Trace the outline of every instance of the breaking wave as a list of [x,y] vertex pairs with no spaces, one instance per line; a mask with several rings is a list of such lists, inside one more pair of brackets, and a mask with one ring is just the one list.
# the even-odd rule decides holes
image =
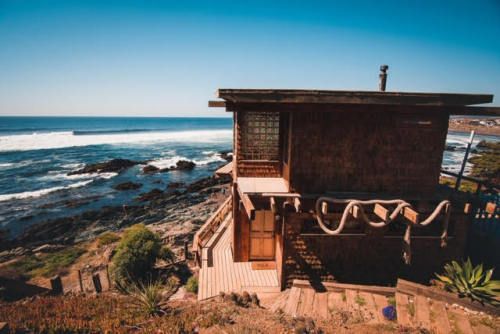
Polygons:
[[65,186],[61,186],[43,189],[34,191],[30,191],[19,193],[8,194],[0,195],[0,202],[15,199],[37,198],[53,192],[62,190],[67,189],[76,188],[85,186],[94,180],[86,180],[88,181],[83,181],[75,183]]
[[0,136],[0,151],[21,151],[45,149],[50,149],[96,145],[150,142],[190,142],[195,143],[199,142],[206,143],[211,143],[226,142],[232,140],[232,130],[198,130],[194,131],[162,132],[136,132],[105,134],[98,134],[76,135],[71,131],[61,132],[41,133]]

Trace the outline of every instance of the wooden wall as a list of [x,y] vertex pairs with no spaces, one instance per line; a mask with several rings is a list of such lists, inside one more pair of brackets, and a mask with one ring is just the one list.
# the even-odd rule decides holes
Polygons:
[[312,111],[294,112],[292,122],[290,185],[295,192],[318,193],[328,190],[332,191],[430,193],[434,191],[438,183],[448,124],[448,115],[441,112],[416,113],[416,109],[409,107],[394,107],[388,111],[384,111],[381,106],[369,106],[358,106],[358,111],[320,112]]

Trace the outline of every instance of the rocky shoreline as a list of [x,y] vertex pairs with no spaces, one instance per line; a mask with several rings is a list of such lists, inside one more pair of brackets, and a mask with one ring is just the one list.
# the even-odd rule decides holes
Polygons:
[[[133,204],[120,206],[106,206],[96,210],[90,210],[77,215],[44,220],[27,228],[24,232],[13,239],[0,241],[0,263],[4,262],[23,255],[32,254],[39,246],[52,247],[67,246],[94,239],[98,235],[107,231],[119,231],[126,227],[139,223],[144,223],[156,231],[173,247],[183,245],[185,239],[190,242],[196,230],[202,225],[224,200],[227,195],[229,180],[210,176],[186,185],[180,182],[170,183],[164,188],[159,187],[147,192],[142,193],[134,199]],[[70,174],[121,172],[132,166],[139,164],[148,166],[146,162],[140,162],[123,159],[114,159],[107,162],[89,165]],[[140,189],[142,185],[138,183],[125,182],[114,186],[116,190],[124,191],[136,189]],[[195,166],[182,162],[173,168],[180,169],[186,166],[188,171]],[[70,199],[61,204],[68,206],[78,205]]]

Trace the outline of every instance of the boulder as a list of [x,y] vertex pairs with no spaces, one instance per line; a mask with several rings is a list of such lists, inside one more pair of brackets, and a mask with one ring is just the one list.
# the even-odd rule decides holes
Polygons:
[[233,159],[233,155],[232,151],[223,151],[219,152],[219,153],[221,157],[222,158],[229,162],[231,162]]
[[195,163],[191,161],[181,160],[180,160],[176,163],[176,167],[172,167],[171,170],[191,170],[195,167]]
[[156,167],[151,165],[146,165],[142,170],[143,173],[146,174],[152,174],[160,172],[160,169]]
[[84,174],[91,173],[108,173],[112,172],[116,173],[120,173],[126,169],[134,165],[143,164],[142,162],[135,161],[127,159],[114,159],[104,162],[87,165],[84,168],[68,173],[68,175]]
[[114,189],[122,191],[127,190],[134,190],[138,189],[142,187],[142,184],[140,183],[135,183],[128,181],[113,186]]

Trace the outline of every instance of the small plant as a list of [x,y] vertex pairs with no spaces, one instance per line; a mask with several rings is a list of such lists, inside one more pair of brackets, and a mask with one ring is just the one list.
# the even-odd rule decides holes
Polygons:
[[163,296],[162,294],[165,288],[159,281],[154,282],[150,282],[146,283],[139,282],[135,283],[129,283],[126,285],[118,285],[118,289],[123,293],[130,296],[132,299],[132,304],[141,312],[147,315],[152,316],[157,315],[161,313],[161,308]]
[[254,305],[256,306],[260,306],[260,301],[256,293],[253,293],[251,296],[251,300]]
[[387,297],[387,300],[390,305],[394,307],[396,307],[396,301],[395,296],[391,296]]
[[366,305],[366,303],[365,299],[357,294],[355,300],[355,301],[358,305],[362,306]]
[[345,302],[346,302],[346,295],[345,291],[342,291],[341,293],[342,301]]
[[191,276],[188,280],[185,286],[186,291],[194,293],[197,293],[198,291],[198,277],[194,276]]
[[120,240],[121,238],[118,234],[111,232],[104,232],[97,237],[97,243],[98,247],[99,247],[111,244],[116,242]]
[[450,291],[456,293],[460,297],[468,297],[473,301],[477,301],[482,304],[487,303],[498,306],[500,302],[495,298],[499,296],[500,286],[500,281],[490,280],[494,270],[492,269],[483,272],[483,265],[481,264],[473,268],[470,258],[466,261],[462,261],[462,266],[455,261],[444,266],[445,272],[443,275],[435,274],[438,279],[445,284],[445,288]]

